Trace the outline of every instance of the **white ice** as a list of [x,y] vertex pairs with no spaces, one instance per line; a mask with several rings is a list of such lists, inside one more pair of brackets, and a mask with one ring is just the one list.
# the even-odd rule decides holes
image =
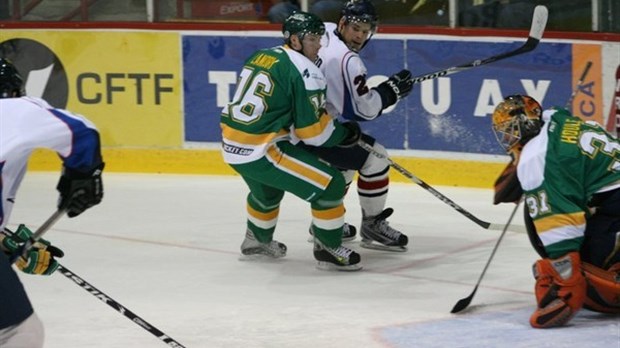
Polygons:
[[[455,303],[471,293],[501,231],[484,230],[414,183],[392,183],[387,205],[396,209],[390,223],[410,236],[410,250],[403,254],[362,249],[355,241],[349,246],[361,253],[364,270],[353,273],[317,271],[307,230],[310,220],[309,204],[291,195],[285,195],[275,238],[289,246],[286,258],[276,261],[239,261],[239,247],[245,231],[245,198],[248,191],[240,177],[124,174],[105,173],[105,201],[75,219],[63,218],[44,236],[66,252],[60,263],[90,284],[185,347],[342,347],[620,347],[620,319],[582,310],[566,329],[534,330],[527,321],[534,305],[531,265],[537,257],[524,233],[507,232],[469,308],[460,314],[449,314]],[[46,348],[125,347],[163,347],[167,344],[58,272],[50,277],[20,275],[46,328]],[[27,173],[9,227],[22,222],[35,229],[55,210],[57,173]],[[492,206],[492,190],[446,187],[435,188],[476,216],[490,222],[504,224],[514,207],[510,205]],[[359,226],[360,214],[357,194],[352,189],[346,200],[348,222]],[[520,211],[514,221],[523,225]]]

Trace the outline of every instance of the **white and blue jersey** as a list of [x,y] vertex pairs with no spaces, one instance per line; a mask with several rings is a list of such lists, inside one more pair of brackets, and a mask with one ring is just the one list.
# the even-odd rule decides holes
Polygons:
[[0,228],[4,227],[9,216],[16,193],[25,173],[28,159],[32,152],[38,148],[46,148],[57,152],[65,167],[82,172],[88,172],[102,163],[99,134],[94,125],[83,117],[61,109],[54,108],[42,99],[29,97],[7,98],[0,99],[0,172],[1,176],[0,185],[2,197],[2,203],[0,207]]
[[336,23],[325,23],[326,30],[321,42],[322,47],[319,51],[319,59],[317,64],[327,79],[327,103],[326,108],[329,114],[335,117],[342,117],[349,120],[364,121],[373,120],[381,114],[382,108],[382,102],[380,94],[367,86],[367,70],[359,54],[349,49],[337,33]]
[[[15,199],[16,193],[25,175],[28,160],[33,150],[41,147],[57,152],[65,167],[82,172],[89,172],[102,163],[99,134],[94,125],[83,117],[61,109],[54,108],[42,99],[29,97],[0,98],[0,190],[1,194],[0,215],[0,230],[3,230],[8,221]],[[21,323],[33,313],[33,309],[17,276],[11,267],[7,256],[0,251],[0,330]]]

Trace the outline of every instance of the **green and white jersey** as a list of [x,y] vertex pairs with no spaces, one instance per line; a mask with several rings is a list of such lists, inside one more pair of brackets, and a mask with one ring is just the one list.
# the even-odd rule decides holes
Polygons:
[[620,142],[597,124],[584,121],[562,109],[550,109],[543,113],[544,125],[539,135],[530,140],[524,147],[520,157],[517,169],[518,178],[525,194],[525,202],[536,227],[537,232],[550,258],[559,257],[570,251],[578,251],[583,241],[586,224],[586,217],[590,214],[587,204],[593,194],[620,187]]
[[247,59],[239,77],[237,87],[232,101],[223,109],[221,117],[222,138],[222,151],[225,162],[232,164],[248,163],[262,158],[270,149],[275,142],[281,141],[300,140],[310,145],[319,146],[334,146],[340,143],[349,132],[325,112],[326,81],[324,75],[308,58],[284,45],[272,48],[259,50]]

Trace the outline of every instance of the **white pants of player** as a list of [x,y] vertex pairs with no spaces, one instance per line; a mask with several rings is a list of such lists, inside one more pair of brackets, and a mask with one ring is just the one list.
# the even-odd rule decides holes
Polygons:
[[44,332],[43,324],[35,313],[34,313],[22,322],[20,324],[0,330],[0,347],[5,348],[43,348]]

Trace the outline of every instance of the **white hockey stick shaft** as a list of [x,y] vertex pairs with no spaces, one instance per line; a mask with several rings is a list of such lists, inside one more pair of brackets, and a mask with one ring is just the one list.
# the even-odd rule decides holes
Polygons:
[[[389,166],[390,166],[403,175],[426,190],[445,203],[472,221],[485,229],[496,230],[504,230],[504,224],[490,223],[480,219],[444,195],[403,167],[399,165],[383,154],[378,152],[369,144],[360,139],[357,144],[371,154],[388,162]],[[525,233],[526,231],[525,226],[516,225],[511,227],[512,231]]]
[[435,79],[487,64],[532,51],[536,48],[542,37],[545,29],[548,17],[548,11],[546,7],[542,5],[535,6],[529,35],[525,43],[517,49],[484,59],[480,60],[475,60],[471,62],[430,73],[418,76],[412,78],[414,83],[420,83],[426,80]]

